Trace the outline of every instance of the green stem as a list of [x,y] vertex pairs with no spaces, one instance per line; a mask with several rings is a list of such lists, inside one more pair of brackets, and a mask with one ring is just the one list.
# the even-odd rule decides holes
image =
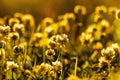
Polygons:
[[13,69],[12,72],[12,80],[14,80],[13,73]]
[[76,59],[75,68],[74,76],[75,75],[76,77],[77,70],[78,58],[79,57],[74,58]]
[[[64,80],[62,79],[63,77],[63,67],[62,65],[61,74],[61,80]],[[62,53],[63,55],[62,50],[60,54],[61,56],[61,61],[63,64],[63,57]]]

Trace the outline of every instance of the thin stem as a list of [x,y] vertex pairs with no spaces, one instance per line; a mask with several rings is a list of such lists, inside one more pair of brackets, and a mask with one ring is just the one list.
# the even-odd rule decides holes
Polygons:
[[75,70],[74,74],[76,77],[77,70],[78,58],[77,56],[75,59],[76,61],[75,66]]
[[[63,64],[63,55],[62,51],[63,53],[62,49],[60,55],[62,56],[60,56],[62,64]],[[61,80],[64,80],[62,79],[63,77],[63,67],[62,65],[61,74]]]
[[13,73],[13,69],[12,72],[12,80],[14,80]]

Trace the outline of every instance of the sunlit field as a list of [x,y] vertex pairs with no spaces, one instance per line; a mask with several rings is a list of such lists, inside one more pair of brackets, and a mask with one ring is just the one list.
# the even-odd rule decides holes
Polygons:
[[[41,0],[37,1],[38,0],[33,1],[33,6],[31,2],[27,4],[28,1],[26,0],[23,5],[21,0],[19,6],[16,0],[12,0],[13,2],[2,0],[0,2],[4,3],[0,9],[0,67],[0,80],[120,80],[120,12],[119,5],[115,5],[116,3],[109,5],[105,3],[110,1],[102,2],[98,1],[98,4],[90,1],[85,1],[85,3],[81,0],[81,2],[77,1],[65,3],[63,0],[59,1],[45,1],[47,2]],[[26,8],[25,4],[31,5]],[[40,2],[40,5],[34,5],[38,3],[36,2]],[[87,3],[91,3],[88,6]],[[63,5],[68,4],[65,6]],[[11,6],[11,8],[8,7]],[[64,4],[62,5],[59,4]]]

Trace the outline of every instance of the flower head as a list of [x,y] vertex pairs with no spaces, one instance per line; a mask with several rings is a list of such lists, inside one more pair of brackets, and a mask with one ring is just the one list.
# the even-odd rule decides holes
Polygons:
[[19,36],[24,35],[25,31],[25,26],[22,24],[15,24],[13,27],[13,31],[16,32],[17,32],[21,35]]
[[62,66],[63,66],[61,62],[59,61],[54,61],[56,62],[52,62],[52,63],[54,70],[58,72],[62,70]]
[[13,40],[18,40],[19,38],[19,33],[15,32],[11,32],[9,35],[10,39]]
[[0,33],[2,33],[4,35],[8,35],[9,34],[11,30],[10,26],[0,26]]
[[95,8],[95,12],[98,14],[102,15],[102,14],[107,12],[107,8],[105,6],[101,5],[102,6],[98,6]]
[[24,51],[24,46],[22,45],[17,45],[13,47],[14,54],[15,53],[23,53]]
[[115,52],[113,48],[109,47],[106,48],[108,49],[104,49],[101,51],[101,55],[104,57],[105,57],[106,60],[112,60],[115,56]]
[[87,14],[86,13],[86,7],[81,5],[76,5],[74,9],[74,13],[79,14],[79,13],[83,15]]
[[7,70],[11,69],[15,69],[19,67],[18,64],[13,61],[7,61]]

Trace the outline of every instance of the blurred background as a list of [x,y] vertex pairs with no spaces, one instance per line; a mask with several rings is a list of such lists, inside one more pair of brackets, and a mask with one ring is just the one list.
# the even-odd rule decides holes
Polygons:
[[4,17],[6,15],[12,15],[16,12],[27,13],[29,13],[33,15],[36,21],[36,23],[39,23],[41,20],[42,19],[45,17],[50,17],[55,18],[59,15],[61,15],[67,12],[72,12],[75,5],[79,4],[81,5],[85,5],[87,9],[87,15],[91,14],[94,10],[96,6],[100,5],[104,5],[108,7],[111,6],[117,6],[119,9],[120,5],[117,3],[120,3],[120,0],[0,0],[0,17]]

